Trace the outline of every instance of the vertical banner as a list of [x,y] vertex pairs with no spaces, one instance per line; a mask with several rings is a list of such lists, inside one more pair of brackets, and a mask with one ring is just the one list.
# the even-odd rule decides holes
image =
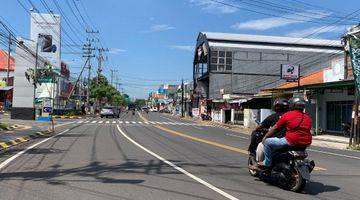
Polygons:
[[349,48],[351,59],[354,78],[356,84],[356,88],[358,92],[359,95],[360,93],[360,39],[359,39],[352,37],[351,37],[349,41]]
[[60,44],[61,39],[60,16],[53,14],[35,13],[31,13],[31,40],[37,42],[39,47],[39,56],[44,58],[49,61],[52,66],[59,70],[61,65],[60,59],[61,43]]

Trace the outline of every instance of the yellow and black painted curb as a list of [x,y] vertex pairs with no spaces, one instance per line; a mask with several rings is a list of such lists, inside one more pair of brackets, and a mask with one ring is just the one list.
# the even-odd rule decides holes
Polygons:
[[85,117],[79,116],[66,116],[54,115],[53,117],[57,119],[82,119]]
[[1,142],[0,140],[0,151],[3,151],[8,149],[19,144],[29,141],[29,140],[41,137],[45,137],[49,136],[54,132],[48,131],[40,131],[33,133],[26,136],[21,137],[5,142]]

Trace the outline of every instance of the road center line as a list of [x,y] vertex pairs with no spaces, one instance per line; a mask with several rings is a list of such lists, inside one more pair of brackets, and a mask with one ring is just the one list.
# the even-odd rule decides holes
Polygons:
[[[208,140],[196,137],[191,136],[183,133],[166,128],[159,125],[155,125],[154,127],[155,127],[171,134],[186,138],[188,139],[202,143],[203,143],[227,150],[232,151],[243,154],[248,155],[248,151],[246,150],[231,146],[223,144]],[[317,167],[317,166],[313,169],[316,171],[326,170],[325,168]],[[139,113],[140,118],[144,121],[147,122],[148,120]]]
[[30,150],[47,141],[55,137],[63,134],[69,131],[71,129],[67,129],[55,135],[45,139],[37,143],[30,146],[24,150],[21,151],[9,158],[0,164],[0,170],[1,170],[6,167],[6,166],[10,164],[10,162],[11,162],[25,153]]
[[120,133],[127,139],[135,145],[139,147],[141,149],[153,156],[172,167],[180,172],[196,181],[214,191],[230,200],[239,200],[239,199],[229,194],[213,185],[194,175],[190,173],[184,169],[163,158],[157,154],[146,148],[138,143],[128,136],[120,129],[119,125],[117,125],[117,128]]

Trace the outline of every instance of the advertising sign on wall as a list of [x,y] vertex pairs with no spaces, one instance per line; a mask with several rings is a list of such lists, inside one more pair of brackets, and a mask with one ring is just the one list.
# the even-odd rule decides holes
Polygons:
[[38,51],[39,55],[49,61],[55,68],[60,69],[60,39],[61,41],[60,34],[61,31],[60,26],[60,16],[58,15],[51,14],[35,13],[31,13],[31,40],[38,42]]
[[345,77],[344,60],[345,59],[333,59],[331,62],[331,68],[325,69],[323,75],[324,81],[325,83],[330,82],[339,81],[344,79]]
[[281,78],[287,80],[287,81],[291,81],[298,80],[299,76],[300,69],[299,71],[300,66],[298,65],[288,64],[285,64],[281,65]]

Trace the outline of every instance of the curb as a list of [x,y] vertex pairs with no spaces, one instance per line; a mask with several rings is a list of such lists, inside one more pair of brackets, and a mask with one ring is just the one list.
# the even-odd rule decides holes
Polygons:
[[60,119],[82,119],[85,117],[79,116],[53,116],[53,118]]
[[321,141],[330,142],[344,144],[349,144],[349,142],[342,141],[330,139],[318,138],[313,137],[313,140]]
[[51,134],[53,132],[49,131],[40,131],[33,133],[26,136],[21,137],[5,142],[0,142],[0,151],[4,151],[12,147],[17,145],[28,141],[32,139],[35,139],[41,137],[45,137]]

